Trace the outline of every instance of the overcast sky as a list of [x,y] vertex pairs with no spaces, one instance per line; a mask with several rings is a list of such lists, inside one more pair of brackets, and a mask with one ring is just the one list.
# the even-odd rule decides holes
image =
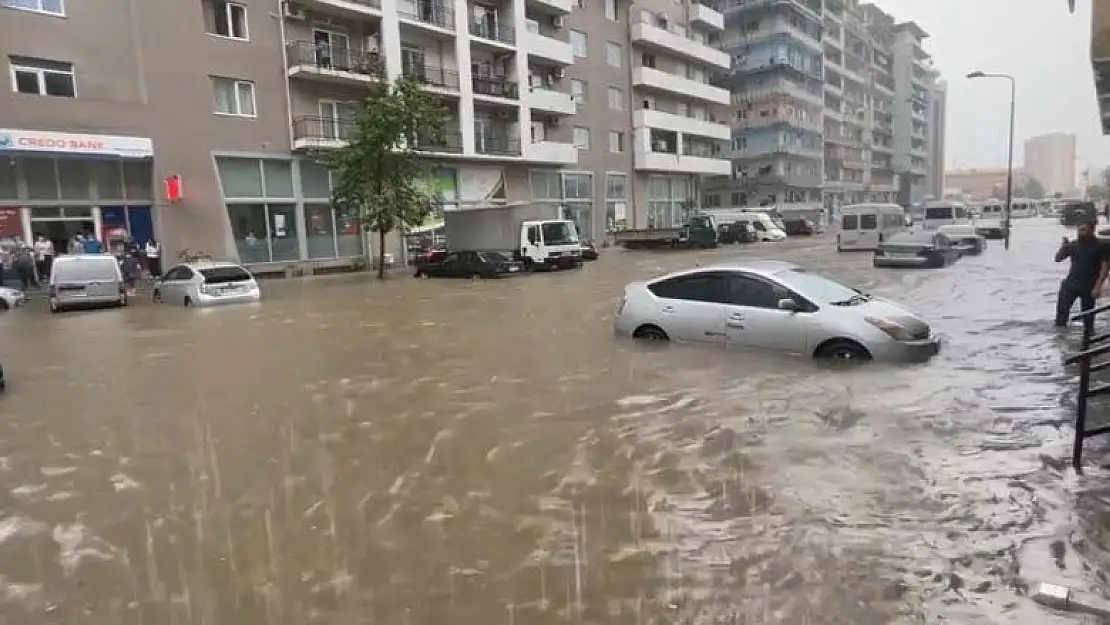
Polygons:
[[1012,74],[1017,80],[1017,119],[1015,135],[1015,164],[1021,164],[1024,138],[1055,131],[1073,133],[1077,135],[1078,173],[1088,166],[1096,167],[1110,164],[1110,142],[1101,135],[1089,54],[1091,25],[1089,0],[1076,0],[1076,14],[1068,13],[1067,0],[870,0],[899,21],[913,20],[932,36],[924,44],[949,86],[946,150],[948,168],[1005,166],[1006,158],[1009,94],[1008,82],[1001,79],[966,80],[965,75],[974,70]]

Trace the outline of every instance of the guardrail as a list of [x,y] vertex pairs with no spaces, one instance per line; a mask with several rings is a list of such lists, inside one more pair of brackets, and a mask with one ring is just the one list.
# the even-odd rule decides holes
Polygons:
[[1110,368],[1110,357],[1094,362],[1096,358],[1110,354],[1110,332],[1094,335],[1093,328],[1094,318],[1099,314],[1110,310],[1110,304],[1106,304],[1071,315],[1071,321],[1083,320],[1084,326],[1080,351],[1066,358],[1065,364],[1079,364],[1079,385],[1076,401],[1076,414],[1072,465],[1077,474],[1082,474],[1082,462],[1083,446],[1086,439],[1110,433],[1110,424],[1087,430],[1087,424],[1090,398],[1110,394],[1110,383],[1105,383],[1092,385],[1090,374]]

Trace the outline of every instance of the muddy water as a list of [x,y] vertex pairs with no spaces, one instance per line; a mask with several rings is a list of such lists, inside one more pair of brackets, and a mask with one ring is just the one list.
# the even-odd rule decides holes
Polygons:
[[[0,623],[292,624],[811,623],[1066,623],[1066,617],[1041,613],[1018,593],[1023,576],[1096,588],[1103,533],[1101,478],[1067,479],[1058,462],[1068,454],[1071,373],[1060,362],[1078,332],[1054,333],[1048,320],[1061,267],[1050,262],[1062,229],[1043,220],[1018,222],[1014,246],[928,273],[873,270],[867,254],[835,254],[828,239],[694,253],[656,254],[612,251],[583,271],[494,282],[397,280],[381,286],[355,277],[268,284],[263,306],[204,311],[152,307],[51,316],[34,307],[0,317],[0,350],[10,381],[0,414]],[[794,259],[849,283],[905,301],[925,313],[948,339],[943,353],[929,365],[829,371],[795,359],[690,348],[634,345],[611,337],[611,313],[624,282],[693,263],[755,254]]]

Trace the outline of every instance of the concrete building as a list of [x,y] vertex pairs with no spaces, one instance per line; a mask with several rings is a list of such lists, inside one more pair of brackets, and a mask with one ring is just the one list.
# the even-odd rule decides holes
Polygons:
[[[253,264],[342,263],[361,254],[365,245],[356,216],[331,206],[329,173],[306,157],[310,150],[342,147],[356,104],[383,81],[411,75],[442,100],[452,117],[445,132],[423,139],[420,147],[433,165],[445,210],[474,204],[537,198],[562,202],[586,234],[598,237],[613,220],[645,226],[650,214],[669,222],[695,197],[702,174],[729,172],[722,145],[728,133],[711,108],[727,103],[727,92],[709,84],[712,74],[728,67],[728,56],[715,48],[724,17],[707,5],[650,0],[634,5],[608,0],[595,7],[584,0],[190,0],[167,3],[106,0],[97,6],[48,0],[0,1],[0,48],[11,71],[13,88],[0,94],[0,237],[44,231],[59,239],[74,231],[105,233],[128,228],[136,238],[161,237],[170,253],[187,247]],[[162,182],[173,176],[182,182],[182,197],[166,198]]]
[[[982,199],[993,197],[1001,199],[1005,197],[1007,170],[1003,168],[978,168],[955,170],[950,170],[945,173],[945,189],[957,190],[961,193]],[[1013,171],[1013,184],[1016,194],[1019,188],[1025,186],[1029,179],[1026,171],[1016,167]]]
[[1110,135],[1110,0],[1091,0],[1091,35],[1090,54],[1102,131],[1104,135]]
[[1048,196],[1055,194],[1070,195],[1077,192],[1076,181],[1076,135],[1057,132],[1030,138],[1024,142],[1024,169],[1031,178],[1039,182]]
[[932,85],[929,130],[927,173],[925,188],[925,195],[940,199],[945,198],[945,160],[946,156],[945,143],[947,104],[947,84],[943,81],[939,81]]
[[931,65],[931,58],[923,48],[923,42],[929,35],[912,21],[896,26],[893,53],[896,85],[894,103],[894,143],[896,152],[894,166],[900,177],[899,201],[903,204],[921,202],[928,194],[928,183],[930,175],[930,161],[929,146],[931,139],[930,126],[933,89],[937,76]]

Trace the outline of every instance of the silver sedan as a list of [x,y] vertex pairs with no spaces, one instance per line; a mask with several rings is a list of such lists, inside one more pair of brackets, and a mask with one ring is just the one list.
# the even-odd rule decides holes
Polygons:
[[249,271],[237,264],[224,262],[197,262],[177,265],[168,269],[162,277],[155,282],[153,289],[154,302],[176,304],[186,306],[206,306],[223,304],[257,302],[261,295],[257,281]]
[[627,284],[614,322],[617,334],[642,339],[714,344],[723,346],[783,351],[821,359],[866,360],[909,362],[927,360],[939,352],[940,340],[921,316],[898,304],[860,292],[786,262],[759,260],[700,267],[667,275],[650,281]]

